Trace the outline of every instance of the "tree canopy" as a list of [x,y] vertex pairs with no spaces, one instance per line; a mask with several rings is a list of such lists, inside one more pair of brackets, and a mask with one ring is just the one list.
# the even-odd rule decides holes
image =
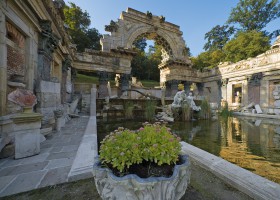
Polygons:
[[207,43],[204,46],[204,50],[208,51],[221,50],[225,44],[229,41],[230,37],[234,32],[235,31],[234,27],[226,25],[220,26],[221,25],[217,25],[208,32],[205,35],[205,39],[207,39]]
[[270,39],[278,36],[280,32],[280,29],[269,33],[264,30],[268,23],[277,18],[280,17],[280,5],[279,0],[239,0],[238,4],[232,9],[226,25],[217,25],[204,35],[207,41],[204,46],[204,52],[192,59],[194,68],[201,69],[215,67],[221,62],[229,61],[236,62],[250,57],[254,57],[268,50],[270,43]]
[[65,19],[65,23],[68,27],[68,31],[72,39],[73,43],[77,44],[77,51],[82,52],[85,48],[89,48],[97,50],[101,49],[100,41],[101,35],[96,28],[89,28],[89,27],[91,23],[90,17],[87,11],[83,11],[80,7],[71,2],[69,2],[69,6],[65,5],[64,10]]
[[269,37],[265,36],[264,33],[253,30],[254,31],[240,32],[238,33],[236,37],[227,43],[224,48],[224,51],[226,55],[224,60],[229,61],[236,62],[250,57],[254,57],[264,52],[269,49],[270,45],[269,41]]
[[137,54],[133,59],[131,65],[132,69],[131,74],[141,80],[152,80],[159,81],[159,75],[160,75],[159,71],[158,66],[161,61],[161,47],[155,44],[156,45],[150,45],[146,53],[145,51],[147,44],[145,37],[140,39],[134,42],[134,46],[135,46],[138,53]]
[[242,30],[245,31],[251,31],[253,30],[260,31],[264,28],[265,28],[268,23],[277,18],[280,17],[280,4],[278,0],[240,0],[236,7],[232,9],[232,10],[228,19],[227,23],[235,23],[241,26]]

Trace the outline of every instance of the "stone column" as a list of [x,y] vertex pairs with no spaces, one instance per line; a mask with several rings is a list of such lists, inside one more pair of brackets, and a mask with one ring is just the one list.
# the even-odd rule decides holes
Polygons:
[[190,87],[192,83],[188,81],[185,81],[184,83],[183,81],[185,93],[188,95],[190,91]]
[[171,87],[171,95],[173,98],[178,91],[178,84],[181,82],[177,80],[172,80],[170,81]]
[[25,75],[26,89],[33,91],[34,91],[35,87],[34,89],[35,69],[35,54],[39,53],[38,52],[35,43],[34,39],[35,35],[35,34],[32,30],[32,37],[30,37],[26,38],[26,50],[25,54],[26,58],[26,70],[27,68]]
[[109,78],[110,76],[108,72],[103,71],[98,73],[99,77],[99,85],[98,94],[98,98],[104,98],[108,96],[109,95],[107,85],[109,80],[110,80]]
[[203,93],[204,87],[204,83],[196,83],[199,94],[199,96],[203,96],[203,95],[204,91]]
[[165,96],[167,97],[171,97],[171,82],[170,81],[166,81],[165,84]]
[[0,116],[2,116],[6,114],[6,109],[5,109],[7,101],[7,58],[6,36],[6,31],[5,16],[1,9],[0,10]]
[[67,102],[66,86],[67,82],[68,70],[72,69],[71,68],[71,61],[68,56],[69,55],[66,55],[65,59],[62,63],[62,73],[61,90],[61,102],[62,104]]
[[90,116],[96,116],[96,103],[97,91],[96,86],[97,85],[93,84],[91,89],[90,104]]
[[221,99],[226,100],[224,101],[228,101],[227,89],[228,79],[222,79],[220,84],[221,90]]
[[131,75],[129,74],[121,74],[121,88],[122,92],[125,90],[129,89],[129,82]]
[[38,80],[50,81],[51,71],[51,64],[53,57],[53,53],[54,49],[58,46],[58,39],[52,32],[51,25],[51,21],[47,20],[41,20],[40,24],[42,31],[40,34],[39,38],[38,57],[37,77],[37,81]]

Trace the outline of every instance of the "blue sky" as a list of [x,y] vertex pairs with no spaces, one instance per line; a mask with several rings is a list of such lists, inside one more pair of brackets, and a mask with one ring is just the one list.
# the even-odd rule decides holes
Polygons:
[[[172,0],[174,1],[166,0],[100,0],[65,0],[65,2],[73,2],[84,10],[88,12],[91,17],[91,27],[97,28],[101,34],[109,33],[104,31],[104,26],[109,24],[111,19],[112,20],[116,21],[119,17],[122,11],[125,11],[127,7],[135,9],[145,13],[149,11],[158,16],[162,15],[165,16],[166,21],[179,25],[181,30],[183,33],[183,37],[193,56],[197,55],[203,51],[203,47],[205,43],[204,35],[216,25],[222,25],[225,23],[229,16],[231,9],[237,5],[238,0]],[[280,28],[280,18],[271,22],[266,28],[267,31],[272,31]]]

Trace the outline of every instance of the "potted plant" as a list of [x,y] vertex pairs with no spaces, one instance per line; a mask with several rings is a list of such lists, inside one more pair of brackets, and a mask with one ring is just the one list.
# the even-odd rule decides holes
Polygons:
[[174,134],[172,134],[165,124],[159,123],[150,124],[146,122],[143,127],[136,131],[129,130],[121,127],[116,130],[105,137],[101,144],[98,158],[93,168],[93,173],[97,189],[100,195],[104,199],[148,199],[180,199],[184,194],[190,180],[190,163],[186,155],[180,155],[181,147],[180,138]]

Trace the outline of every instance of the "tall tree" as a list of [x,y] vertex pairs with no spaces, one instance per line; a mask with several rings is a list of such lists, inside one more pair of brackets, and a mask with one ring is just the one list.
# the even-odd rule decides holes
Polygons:
[[230,23],[236,23],[240,25],[243,31],[250,31],[252,30],[261,31],[268,23],[277,18],[280,17],[280,5],[279,0],[240,0],[236,7],[232,9],[229,18],[227,22]]
[[235,32],[234,26],[224,25],[223,26],[217,25],[204,35],[206,36],[203,38],[207,40],[207,42],[204,46],[204,50],[209,51],[222,50],[223,46],[230,40],[230,36]]
[[65,23],[68,25],[69,29],[68,31],[73,41],[73,43],[77,44],[77,50],[80,52],[84,51],[85,48],[90,48],[98,50],[102,49],[99,43],[101,36],[97,29],[93,28],[89,28],[91,21],[88,12],[82,10],[79,6],[75,5],[75,3],[71,2],[69,2],[69,6],[65,5],[64,10],[65,19]]
[[248,31],[246,32],[239,32],[236,37],[227,43],[224,47],[224,51],[226,55],[225,61],[229,61],[236,62],[250,57],[254,57],[264,52],[269,49],[270,45],[268,36],[265,36],[263,32],[252,31]]

